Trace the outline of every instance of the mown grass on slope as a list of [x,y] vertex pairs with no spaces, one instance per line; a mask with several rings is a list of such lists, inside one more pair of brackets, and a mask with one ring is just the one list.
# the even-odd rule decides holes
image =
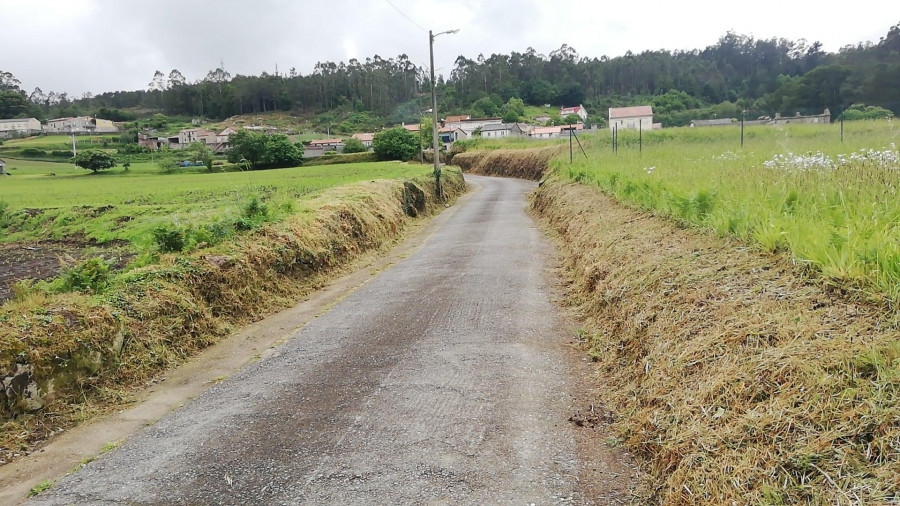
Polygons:
[[[186,254],[162,255],[157,263],[115,275],[103,292],[50,294],[40,291],[21,293],[17,299],[0,306],[0,377],[16,376],[42,394],[39,407],[26,395],[22,383],[14,390],[0,391],[0,413],[6,421],[0,428],[0,446],[6,456],[44,438],[50,430],[67,426],[106,406],[122,404],[130,387],[143,385],[147,379],[220,339],[232,329],[289,306],[362,255],[391,245],[418,211],[425,213],[444,208],[435,202],[431,177],[411,180],[376,180],[338,187],[297,201],[298,211],[278,223],[272,223],[217,246]],[[451,199],[466,190],[460,173],[447,171],[444,190]],[[407,207],[413,200],[421,205],[414,213]],[[421,192],[418,199],[409,199],[410,192]]]
[[597,377],[603,402],[621,417],[613,426],[629,448],[641,457],[653,480],[648,498],[665,505],[724,504],[897,504],[900,499],[900,333],[896,316],[881,306],[859,301],[804,278],[784,256],[755,251],[740,242],[676,226],[667,220],[621,206],[593,187],[550,180],[537,190],[533,207],[562,239],[559,243],[571,277],[570,299],[582,315],[590,352],[602,371]]
[[595,185],[621,201],[688,223],[711,229],[723,236],[734,236],[773,252],[789,251],[793,258],[841,284],[858,286],[869,293],[897,301],[900,293],[900,163],[896,146],[900,141],[900,131],[890,121],[846,123],[844,142],[840,141],[839,125],[789,125],[785,127],[758,126],[747,129],[745,147],[740,149],[740,131],[737,127],[672,129],[643,133],[643,151],[639,151],[637,132],[621,132],[618,154],[612,152],[609,133],[584,137],[589,158],[577,157],[574,165],[560,158],[553,162],[555,172],[568,180]]

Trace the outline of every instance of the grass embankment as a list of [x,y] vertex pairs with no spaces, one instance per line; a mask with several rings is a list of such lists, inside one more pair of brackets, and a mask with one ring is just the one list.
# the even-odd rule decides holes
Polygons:
[[[749,130],[744,153],[739,151],[739,129],[682,130],[645,133],[643,154],[637,153],[637,140],[621,135],[619,154],[613,156],[608,137],[587,138],[589,160],[571,165],[560,156],[551,162],[554,174],[537,190],[532,207],[558,235],[570,278],[569,297],[584,323],[586,347],[601,369],[599,393],[619,417],[612,428],[639,457],[656,484],[652,499],[663,504],[886,504],[900,501],[900,335],[893,294],[881,276],[837,275],[827,266],[797,259],[813,245],[827,247],[862,264],[890,253],[897,243],[896,204],[883,196],[893,194],[896,178],[890,156],[855,160],[826,169],[793,157],[790,166],[768,163],[776,154],[818,152],[836,158],[863,148],[889,148],[895,138],[889,124],[848,124],[843,147],[836,125]],[[780,247],[766,241],[766,227],[778,229]]]
[[479,150],[455,154],[452,159],[453,164],[460,167],[464,172],[476,174],[495,176],[513,177],[532,180],[540,180],[547,169],[550,159],[561,151],[559,147],[541,147],[543,148],[517,149]]
[[[431,178],[380,180],[355,183],[296,199],[294,213],[214,247],[181,254],[161,254],[157,263],[115,275],[100,294],[28,292],[0,307],[0,375],[10,380],[0,395],[0,409],[6,421],[0,430],[0,444],[7,454],[29,447],[57,428],[67,426],[109,406],[122,403],[131,387],[143,385],[148,379],[220,339],[235,328],[290,305],[364,253],[391,245],[414,216],[443,207],[435,205]],[[465,186],[459,173],[448,172],[444,189],[451,198],[461,193]]]

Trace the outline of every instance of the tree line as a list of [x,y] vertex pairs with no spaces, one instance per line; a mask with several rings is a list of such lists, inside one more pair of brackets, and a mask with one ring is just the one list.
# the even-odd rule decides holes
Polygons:
[[[820,43],[780,38],[760,39],[729,32],[707,48],[688,51],[647,51],[614,57],[583,57],[567,44],[545,56],[530,48],[522,53],[479,55],[475,60],[459,55],[449,76],[438,80],[439,109],[445,114],[499,115],[512,97],[528,104],[585,105],[595,120],[605,118],[608,107],[651,103],[665,125],[685,124],[693,117],[731,117],[745,110],[751,115],[819,113],[827,107],[835,117],[855,103],[900,111],[900,25],[894,26],[878,41],[848,45],[833,53],[824,52]],[[233,115],[274,111],[299,111],[309,113],[344,110],[344,116],[355,114],[365,122],[372,115],[384,123],[417,122],[428,105],[429,80],[427,70],[414,64],[406,55],[386,59],[376,56],[360,61],[318,63],[309,75],[299,75],[294,68],[286,74],[232,75],[220,68],[211,71],[203,78],[191,83],[177,70],[155,72],[145,90],[112,92],[73,98],[63,93],[25,92],[13,75],[0,71],[0,117],[34,116],[40,119],[90,113],[113,120],[133,120],[135,110],[150,110],[170,114],[222,119]]]

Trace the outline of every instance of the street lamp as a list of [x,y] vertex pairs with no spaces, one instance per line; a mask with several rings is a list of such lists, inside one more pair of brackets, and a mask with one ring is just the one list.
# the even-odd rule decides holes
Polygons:
[[436,86],[434,66],[433,44],[436,37],[440,35],[457,33],[459,29],[455,29],[433,34],[430,29],[429,31],[430,66],[431,78],[432,112],[433,126],[432,124],[433,144],[433,151],[434,171],[436,186],[436,194],[439,199],[442,199],[442,191],[440,178],[441,176],[438,141],[438,118],[436,96]]

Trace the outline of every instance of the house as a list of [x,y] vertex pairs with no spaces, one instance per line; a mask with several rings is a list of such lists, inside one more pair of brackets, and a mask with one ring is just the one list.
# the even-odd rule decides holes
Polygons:
[[374,137],[374,133],[358,133],[351,135],[352,138],[360,141],[366,148],[370,148],[372,146],[372,142]]
[[8,175],[5,169],[6,165],[4,161],[5,160],[0,159],[0,175]]
[[0,120],[0,138],[15,135],[24,135],[39,134],[42,130],[41,124],[36,118],[23,118],[19,119],[4,119]]
[[201,128],[193,128],[189,129],[183,130],[176,135],[178,139],[177,143],[184,148],[194,142],[202,142],[208,145],[215,145],[217,141],[217,134],[213,133]]
[[634,107],[614,108],[609,108],[609,128],[620,130],[626,129],[641,130],[651,130],[653,122],[653,115],[651,106],[632,106]]
[[73,117],[58,118],[50,120],[43,126],[43,131],[47,133],[113,133],[118,132],[118,129],[112,121],[98,118],[94,118],[85,116]]
[[769,123],[775,125],[793,123],[816,124],[830,124],[831,120],[830,110],[826,108],[822,114],[818,115],[809,115],[805,116],[797,112],[795,116],[791,117],[784,117],[777,112],[775,116]]
[[526,135],[526,127],[517,123],[502,123],[500,124],[491,124],[483,126],[481,132],[481,138],[497,138],[516,137]]
[[483,128],[488,125],[498,125],[502,124],[502,118],[470,118],[459,121],[459,127],[471,135],[472,132],[479,128]]
[[401,124],[402,127],[407,130],[411,132],[419,132],[421,128],[421,124],[412,124],[408,125],[404,124]]
[[465,140],[470,138],[469,133],[457,127],[452,128],[444,127],[439,132],[439,140],[449,148],[449,145],[459,140]]
[[309,142],[309,147],[315,149],[325,149],[325,151],[341,151],[344,145],[342,139],[338,138],[336,139],[327,139],[313,140]]
[[452,116],[447,116],[442,124],[446,128],[458,128],[461,126],[461,122],[470,119],[470,116],[466,115],[456,115]]
[[562,128],[559,126],[549,126],[547,127],[535,127],[530,131],[529,137],[536,139],[549,139],[561,137],[560,136]]
[[580,105],[576,107],[562,107],[559,114],[560,118],[564,118],[568,116],[573,114],[579,117],[583,123],[586,121],[588,116],[587,112],[583,105]]

